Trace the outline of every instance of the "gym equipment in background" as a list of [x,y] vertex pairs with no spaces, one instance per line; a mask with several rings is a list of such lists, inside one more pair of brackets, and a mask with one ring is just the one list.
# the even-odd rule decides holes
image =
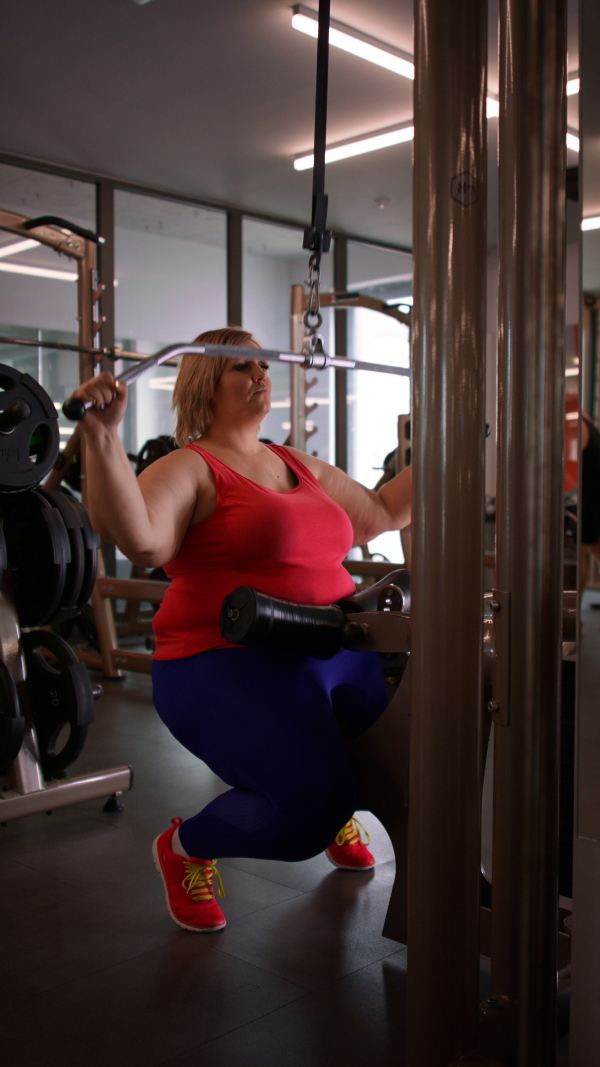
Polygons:
[[72,778],[64,774],[82,751],[93,716],[93,700],[102,694],[99,686],[93,687],[88,672],[69,645],[60,636],[44,629],[28,629],[71,620],[87,602],[95,585],[99,540],[90,523],[85,506],[65,492],[38,488],[43,477],[52,469],[59,452],[57,412],[49,396],[32,378],[0,363],[0,437],[5,443],[0,446],[0,578],[0,823],[90,799],[108,797],[108,811],[121,804],[117,798],[131,787],[132,769],[126,766]]

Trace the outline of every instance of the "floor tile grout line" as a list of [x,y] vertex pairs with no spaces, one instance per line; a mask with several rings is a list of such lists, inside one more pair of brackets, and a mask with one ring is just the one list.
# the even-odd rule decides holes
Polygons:
[[221,1034],[210,1037],[207,1041],[202,1042],[198,1045],[194,1045],[180,1053],[166,1060],[161,1061],[152,1067],[168,1067],[168,1064],[174,1062],[182,1056],[201,1049],[212,1042],[231,1035],[255,1023],[289,1007],[292,1004],[296,1004],[307,997],[313,994],[317,990],[305,990],[300,996],[296,998],[260,1014],[253,1019],[235,1026]]
[[[39,997],[44,997],[50,994],[54,994],[62,990],[68,990],[70,986],[85,980],[99,976],[104,972],[112,972],[118,967],[129,963],[160,950],[156,948],[152,948],[132,955],[73,978],[54,986],[50,986],[44,989],[31,992],[25,993],[21,1002],[27,1001],[29,1003],[36,1000]],[[260,972],[299,991],[299,996],[293,998],[288,1003],[292,1003],[315,991],[299,985],[292,981],[273,974],[259,965],[238,958],[229,953],[223,952],[223,954],[236,961],[258,972]],[[256,1018],[262,1018],[264,1014],[269,1014],[272,1012],[268,1012],[257,1015]],[[12,1006],[20,1004],[18,996]],[[10,999],[6,1007],[11,1008]],[[178,1055],[185,1054],[185,1049],[183,1053],[178,1053]],[[207,953],[212,950],[206,948]],[[160,1063],[153,1066],[160,1067]],[[217,1036],[224,1036],[228,1031],[223,1034]],[[240,1028],[234,1026],[234,1030]],[[276,1007],[273,1011],[279,1010]],[[248,1022],[256,1021],[253,1019]],[[280,1005],[281,1008],[286,1005]]]
[[[304,994],[288,1002],[261,1014],[254,1019],[236,1026],[222,1034],[215,1037],[211,1037],[206,1041],[194,1046],[175,1056],[161,1062],[153,1067],[168,1067],[169,1063],[173,1063],[182,1056],[201,1049],[213,1042],[242,1030],[246,1027],[251,1026],[260,1020],[283,1011],[305,999],[339,983],[363,970],[367,970],[376,963],[381,962],[389,957],[385,956],[380,960],[375,960],[343,975],[338,975],[325,985],[306,990]],[[395,951],[401,952],[401,948]]]
[[[43,989],[25,993],[22,1000],[29,1002],[34,1000],[39,997],[43,997],[74,985],[93,977],[100,975],[104,972],[113,972],[116,968],[161,950],[157,947],[141,951],[107,964],[94,970],[90,971],[84,973],[53,986],[49,986]],[[256,970],[261,970],[257,966]],[[253,966],[251,963],[246,965]],[[246,963],[246,961],[237,961],[242,962]]]
[[[335,975],[332,981],[334,982],[350,975],[354,974],[375,963],[383,961],[406,947],[397,942],[400,947],[392,949],[373,959],[368,963],[363,963],[344,973]],[[270,970],[262,964],[256,963],[237,955],[232,951],[224,947],[221,952],[240,962],[246,963],[274,977],[284,981],[290,981],[281,974]],[[326,987],[331,981],[327,981],[321,985],[314,986],[307,990],[309,993]]]
[[[301,895],[307,896],[315,892],[319,889],[321,883],[309,889],[301,890],[288,885],[284,882],[276,880],[275,878],[261,875],[256,876],[288,889],[294,889]],[[218,862],[229,867],[229,869],[239,870],[250,874],[255,872],[249,872],[232,864],[227,864],[227,859],[219,858]],[[331,864],[329,869],[324,872],[321,881],[336,870],[335,866]],[[382,868],[390,864],[396,863],[395,859],[390,859],[376,865]],[[352,872],[339,872],[343,874],[346,873],[350,876],[353,876]],[[230,857],[234,860],[238,857]],[[374,880],[377,876],[375,871]]]

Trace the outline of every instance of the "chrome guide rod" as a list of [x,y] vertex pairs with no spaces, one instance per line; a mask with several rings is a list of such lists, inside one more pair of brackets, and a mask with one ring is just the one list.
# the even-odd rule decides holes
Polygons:
[[415,0],[415,62],[413,383],[412,668],[408,894],[407,1061],[411,1067],[444,1067],[476,1046],[479,992],[480,760],[479,726],[481,697],[485,395],[486,175],[486,121],[487,5],[484,0],[465,0],[459,5],[442,0]]
[[498,622],[507,638],[508,654],[500,665],[506,694],[505,725],[494,725],[494,793],[492,951],[491,991],[493,1014],[504,1012],[506,1030],[513,1029],[519,1067],[553,1067],[556,1055],[556,995],[558,900],[558,813],[563,521],[564,383],[566,0],[500,0],[499,237],[499,326],[496,586],[503,603]]

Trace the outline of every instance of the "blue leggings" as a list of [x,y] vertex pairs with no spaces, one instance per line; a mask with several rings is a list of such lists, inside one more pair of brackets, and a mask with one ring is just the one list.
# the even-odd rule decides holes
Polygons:
[[188,855],[199,858],[248,857],[294,861],[309,858],[324,850],[354,813],[358,793],[344,735],[356,736],[365,731],[384,711],[388,701],[376,653],[341,651],[328,660],[249,647],[211,650],[188,658],[153,662],[154,703],[161,718],[174,737],[231,787],[180,826],[180,840]]

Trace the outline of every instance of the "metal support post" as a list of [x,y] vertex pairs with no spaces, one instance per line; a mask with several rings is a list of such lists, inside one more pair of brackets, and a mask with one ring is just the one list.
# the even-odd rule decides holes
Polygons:
[[[348,472],[348,429],[347,410],[348,372],[342,369],[336,369],[334,373],[335,389],[334,411],[335,427],[335,465]],[[333,255],[334,279],[334,293],[344,293],[347,289],[347,273],[348,243],[345,237],[336,234],[334,238]],[[337,354],[344,356],[348,356],[348,312],[338,308],[334,313],[334,347]]]
[[414,279],[413,358],[413,472],[412,573],[413,611],[408,901],[407,1062],[412,1067],[444,1067],[476,1046],[479,991],[480,759],[479,726],[481,696],[485,395],[486,127],[487,4],[481,0],[466,0],[458,6],[442,0],[416,0],[415,11]]
[[[113,183],[103,179],[97,186],[97,233],[104,238],[104,243],[98,245],[97,255],[98,263],[98,277],[102,290],[99,301],[102,324],[100,331],[101,347],[112,348],[115,344],[115,242],[114,238],[115,222],[115,192]],[[102,370],[112,370],[113,363],[103,359]]]
[[[306,372],[302,365],[291,364],[290,369],[290,445],[304,451],[306,446]],[[300,352],[302,348],[302,343],[306,330],[303,320],[304,310],[304,286],[294,284],[291,288],[290,330],[290,347],[292,352]]]
[[[494,728],[494,795],[491,999],[482,1024],[482,1044],[496,1054],[515,1056],[519,1067],[553,1067],[556,1054],[556,1025],[558,894],[558,813],[562,598],[564,406],[565,169],[566,0],[500,0],[499,223],[499,323],[496,601],[504,651],[498,662],[500,697]],[[509,1045],[500,1049],[493,1038],[501,1029]]]
[[[101,291],[98,303],[99,307],[101,326],[99,332],[100,348],[113,348],[115,343],[115,184],[103,178],[97,185],[97,232],[105,240],[97,246],[98,283]],[[116,574],[116,547],[103,539],[102,548],[104,563],[109,573]],[[114,371],[114,361],[103,355],[100,366],[102,370]]]
[[[100,351],[97,359],[90,351],[95,344],[94,306],[96,302],[95,249],[91,241],[86,241],[84,257],[78,261],[78,343],[85,351],[81,351],[79,355],[80,382],[94,376],[100,357]],[[98,632],[103,668],[105,676],[115,678],[122,676],[122,672],[116,668],[113,657],[113,652],[119,648],[111,603],[101,596],[96,585],[91,598],[95,621]],[[85,478],[85,447],[82,439],[81,461],[82,481],[82,500],[85,505],[87,501],[87,486]],[[105,577],[105,571],[102,553],[98,552],[98,576]]]

